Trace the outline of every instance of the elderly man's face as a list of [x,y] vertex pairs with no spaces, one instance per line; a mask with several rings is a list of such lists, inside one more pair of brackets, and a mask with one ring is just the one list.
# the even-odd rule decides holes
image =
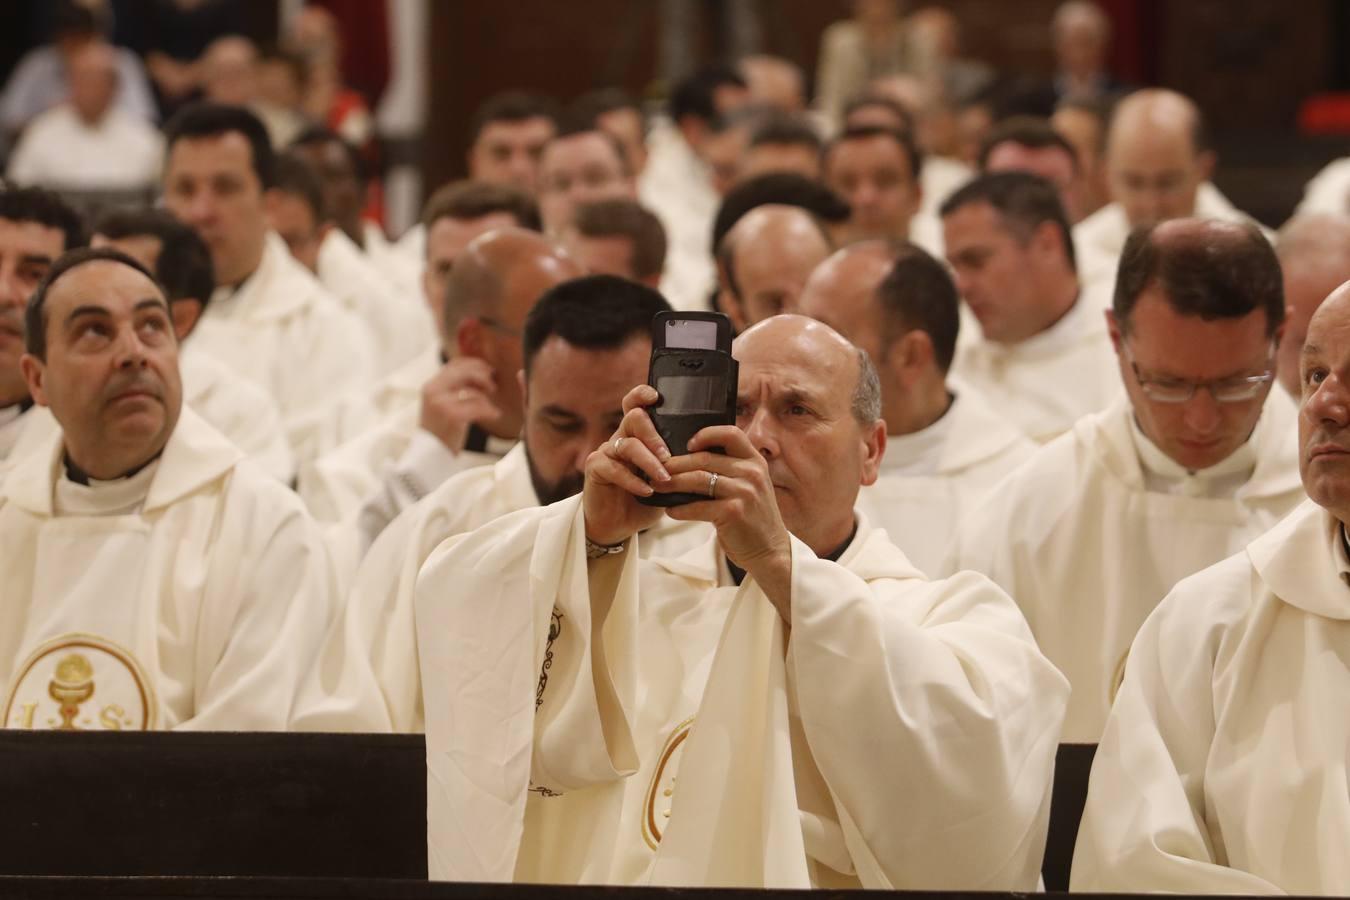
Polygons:
[[651,348],[649,337],[638,336],[613,350],[593,350],[575,347],[556,335],[546,339],[534,358],[525,388],[525,419],[524,436],[533,486],[540,503],[546,505],[581,492],[584,480],[584,468],[587,457],[617,430],[623,416],[622,399],[632,386],[646,381]]
[[790,532],[821,553],[848,536],[859,486],[875,482],[884,440],[883,426],[863,427],[853,415],[852,401],[859,374],[857,350],[828,327],[803,317],[785,316],[766,321],[738,338],[733,352],[740,365],[736,423],[765,458],[783,521]]
[[1107,158],[1107,176],[1112,199],[1121,204],[1131,228],[1154,224],[1161,221],[1193,216],[1199,187],[1209,176],[1212,165],[1212,156],[1197,151],[1189,134],[1180,128],[1140,128],[1122,133],[1118,130],[1112,135]]
[[18,363],[24,351],[24,310],[35,288],[64,250],[65,238],[61,230],[30,221],[21,222],[0,218],[0,407],[11,406],[25,399],[29,393]]
[[262,184],[253,167],[251,145],[243,133],[227,132],[221,135],[178,139],[170,152],[165,173],[164,203],[171,213],[197,231],[210,250],[218,285],[236,285],[250,275],[260,264],[268,225]]
[[1142,292],[1131,314],[1127,335],[1112,316],[1110,329],[1124,383],[1141,430],[1166,455],[1191,472],[1221,463],[1249,439],[1260,417],[1271,384],[1264,384],[1252,399],[1219,403],[1211,389],[1197,387],[1189,400],[1181,403],[1162,402],[1150,396],[1149,384],[1163,388],[1201,384],[1218,386],[1269,373],[1274,364],[1273,350],[1279,334],[1269,335],[1266,314],[1260,308],[1241,318],[1207,321],[1197,316],[1185,316],[1173,309],[1160,288],[1152,285]]
[[920,205],[921,191],[907,155],[898,142],[885,134],[843,141],[830,150],[825,161],[825,182],[848,202],[852,210],[849,226],[854,239],[874,237],[902,238],[908,235],[911,220]]
[[516,121],[496,121],[486,124],[469,152],[468,165],[470,178],[517,187],[533,195],[537,188],[539,161],[545,146],[553,137],[556,131],[554,123],[546,117],[538,116]]
[[538,196],[541,216],[547,233],[558,235],[571,224],[577,207],[595,201],[633,196],[634,186],[614,143],[607,135],[597,131],[589,131],[556,139],[546,146],[541,160]]
[[1350,520],[1350,288],[1342,288],[1326,301],[1311,320],[1300,363],[1301,406],[1299,421],[1301,476],[1308,496],[1343,522]]
[[162,449],[178,420],[182,393],[178,367],[178,348],[167,303],[158,285],[133,268],[114,261],[95,260],[67,271],[46,294],[46,362],[30,356],[23,357],[24,373],[34,400],[50,408],[65,432],[67,447],[78,464],[97,477],[110,478],[148,461]]

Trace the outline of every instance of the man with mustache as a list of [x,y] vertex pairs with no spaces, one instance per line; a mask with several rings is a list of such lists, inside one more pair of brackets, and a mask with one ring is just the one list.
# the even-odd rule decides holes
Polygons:
[[[1041,656],[1010,599],[978,574],[928,582],[881,532],[853,513],[858,488],[874,480],[885,443],[877,376],[866,354],[814,319],[784,314],[750,327],[733,345],[740,368],[736,424],[705,428],[674,457],[644,410],[659,398],[646,384],[628,392],[622,425],[587,461],[582,495],[545,508],[521,510],[440,546],[417,576],[415,613],[427,728],[429,873],[433,879],[700,886],[1031,890],[1039,880],[1054,751],[1066,693],[1065,681]],[[647,529],[666,518],[711,524],[701,544],[679,556],[642,558]],[[636,502],[660,490],[706,497],[668,512]]]
[[83,226],[77,213],[55,194],[38,188],[0,189],[0,470],[5,467],[32,418],[33,403],[20,368],[24,337],[23,311],[33,291],[58,257],[68,249],[80,246],[85,242]]
[[1282,391],[1271,391],[1285,314],[1281,271],[1273,249],[1255,226],[1181,218],[1132,235],[1122,256],[1109,325],[1125,396],[1104,411],[1087,416],[994,487],[986,502],[958,533],[953,570],[971,569],[988,575],[1018,601],[1045,655],[1068,677],[1073,688],[1064,735],[1066,741],[1093,742],[1100,736],[1134,633],[1176,582],[1234,553],[1305,499],[1297,475],[1293,409]]
[[[315,671],[307,681],[291,727],[302,730],[422,732],[424,724],[413,615],[413,590],[418,570],[438,544],[512,511],[561,501],[581,491],[586,457],[618,428],[623,396],[633,383],[647,378],[652,317],[670,308],[658,292],[615,276],[599,275],[567,281],[544,294],[525,320],[523,343],[524,426],[522,440],[499,462],[460,473],[398,517],[380,536],[362,562],[348,596],[344,618],[334,623]],[[700,540],[702,529],[670,520],[644,537],[648,544],[668,551]]]
[[1334,291],[1312,317],[1300,360],[1299,468],[1309,501],[1239,553],[1181,582],[1143,625],[1131,649],[1125,677],[1096,756],[1073,865],[1074,891],[1135,893],[1342,895],[1350,893],[1350,863],[1341,850],[1350,839],[1350,810],[1346,793],[1346,696],[1350,691],[1349,568],[1345,522],[1350,521],[1350,283]]
[[284,728],[300,674],[308,668],[332,609],[331,575],[318,533],[291,491],[242,461],[243,453],[183,405],[176,338],[167,299],[147,269],[118,250],[78,250],[57,260],[26,308],[26,352],[20,362],[30,395],[62,425],[41,450],[16,461],[0,485],[0,570],[6,574],[0,611],[0,710],[5,728],[265,730]]

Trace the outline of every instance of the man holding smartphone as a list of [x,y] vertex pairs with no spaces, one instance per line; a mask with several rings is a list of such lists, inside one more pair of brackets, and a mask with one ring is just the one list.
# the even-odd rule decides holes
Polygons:
[[[427,725],[429,872],[436,879],[706,886],[1034,889],[1044,846],[1053,758],[1067,693],[1063,678],[1042,658],[1012,600],[978,574],[929,583],[885,537],[852,512],[859,487],[875,479],[886,438],[875,371],[865,355],[821,322],[778,315],[743,333],[733,347],[740,368],[735,423],[704,428],[674,456],[646,411],[661,398],[645,384],[628,393],[617,433],[587,460],[582,497],[508,516],[439,548],[418,576],[416,610]],[[676,559],[640,559],[640,531],[663,516],[713,524],[716,538]],[[665,511],[638,501],[662,492],[706,497]]]

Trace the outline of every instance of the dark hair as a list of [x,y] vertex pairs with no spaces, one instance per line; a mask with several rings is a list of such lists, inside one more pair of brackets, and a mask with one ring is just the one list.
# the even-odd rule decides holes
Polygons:
[[711,238],[711,245],[715,253],[725,236],[744,215],[756,207],[769,204],[780,204],[799,207],[809,212],[819,221],[830,224],[837,224],[847,221],[852,212],[849,204],[833,191],[819,182],[796,173],[774,172],[754,177],[738,184],[724,196],[714,221]]
[[194,300],[205,306],[213,293],[215,285],[214,268],[208,248],[196,232],[163,209],[147,208],[113,210],[98,220],[93,232],[113,240],[147,236],[157,239],[161,245],[155,268],[156,279],[163,288],[169,301]]
[[915,127],[914,116],[899,102],[889,97],[873,94],[867,94],[855,98],[846,104],[841,121],[846,123],[851,115],[857,111],[869,107],[881,107],[894,115],[900,123],[900,129],[913,134]]
[[955,284],[944,265],[919,247],[907,242],[898,246],[893,266],[876,290],[884,321],[883,347],[903,335],[915,329],[925,332],[933,344],[936,364],[943,373],[948,372],[953,360],[960,326],[959,297]]
[[124,264],[146,276],[162,292],[156,278],[140,262],[120,251],[109,247],[97,248],[82,247],[66,253],[59,257],[36,287],[25,308],[25,348],[28,353],[42,360],[46,359],[47,328],[46,299],[53,285],[66,273],[83,264],[96,261],[109,261]]
[[368,177],[365,161],[357,147],[337,133],[327,128],[319,126],[309,126],[293,139],[288,149],[336,144],[340,147],[346,156],[358,183],[365,184]]
[[818,154],[822,150],[824,143],[820,135],[807,117],[799,115],[779,113],[763,116],[751,133],[749,143],[750,148],[766,145],[781,145],[802,146]]
[[1265,311],[1268,333],[1273,335],[1286,316],[1282,272],[1275,250],[1256,225],[1207,223],[1202,232],[1179,235],[1161,242],[1157,238],[1158,225],[1136,229],[1127,239],[1120,259],[1113,300],[1113,312],[1123,331],[1129,332],[1130,316],[1142,291],[1157,285],[1173,309],[1184,316],[1197,316],[1205,320],[1243,318],[1259,308]]
[[609,113],[622,110],[632,110],[641,118],[644,133],[647,125],[646,115],[640,103],[621,88],[611,87],[591,91],[577,98],[573,103],[569,111],[570,119],[585,122],[598,127],[599,118]]
[[660,220],[650,211],[634,200],[623,198],[613,198],[580,205],[576,211],[573,224],[579,234],[589,237],[624,237],[632,241],[632,263],[634,277],[640,280],[660,276],[663,271],[667,249],[667,238]]
[[558,117],[558,105],[549,98],[534,93],[522,91],[506,91],[492,95],[479,106],[470,120],[467,146],[471,147],[476,144],[485,128],[490,124],[497,122],[519,123],[533,118],[544,118],[556,124]]
[[37,187],[7,187],[0,190],[0,218],[17,223],[30,222],[61,231],[64,237],[63,252],[87,245],[87,237],[81,216],[55,192]]
[[537,204],[529,195],[514,187],[476,180],[461,180],[440,186],[425,203],[421,221],[427,230],[440,219],[470,220],[496,213],[507,213],[515,218],[520,227],[535,231],[542,230]]
[[1078,167],[1077,154],[1073,146],[1053,128],[1048,120],[1032,116],[1013,116],[996,124],[981,143],[978,158],[979,171],[987,171],[989,157],[995,148],[1004,143],[1011,143],[1031,149],[1059,148],[1068,155],[1075,172]]
[[594,350],[617,349],[635,336],[650,334],[652,320],[657,313],[672,309],[658,291],[624,278],[608,275],[593,275],[570,280],[555,286],[541,296],[527,316],[523,331],[523,360],[527,374],[536,355],[549,337],[556,335],[572,346]]
[[678,125],[682,119],[692,116],[709,124],[718,117],[714,94],[718,88],[729,86],[747,89],[747,83],[734,69],[724,66],[710,66],[699,70],[677,83],[669,98],[668,110],[671,121]]
[[264,190],[274,184],[275,153],[265,127],[255,114],[242,107],[206,102],[196,102],[182,108],[165,126],[166,146],[166,158],[179,140],[218,137],[233,132],[241,134],[250,144],[252,166]]
[[986,203],[995,209],[1005,226],[1025,245],[1035,229],[1045,222],[1052,222],[1060,232],[1066,259],[1071,270],[1076,271],[1076,258],[1071,228],[1056,189],[1049,181],[1031,173],[1010,171],[982,174],[952,194],[940,206],[940,215],[945,218],[967,205]]
[[846,142],[865,140],[881,137],[893,140],[906,156],[911,168],[911,177],[917,184],[922,164],[922,156],[914,137],[908,132],[890,128],[875,126],[861,126],[846,129],[828,143],[822,158],[826,164],[837,147]]
[[274,162],[274,179],[272,188],[283,193],[295,196],[309,206],[314,217],[316,226],[326,221],[329,215],[324,202],[323,184],[321,178],[308,161],[293,153],[287,152],[277,156]]

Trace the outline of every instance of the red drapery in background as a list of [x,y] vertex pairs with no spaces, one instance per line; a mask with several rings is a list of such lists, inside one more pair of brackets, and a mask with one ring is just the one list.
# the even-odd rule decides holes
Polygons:
[[1096,0],[1112,20],[1114,32],[1110,64],[1114,75],[1128,83],[1140,85],[1156,84],[1158,79],[1161,18],[1158,14],[1157,0]]

